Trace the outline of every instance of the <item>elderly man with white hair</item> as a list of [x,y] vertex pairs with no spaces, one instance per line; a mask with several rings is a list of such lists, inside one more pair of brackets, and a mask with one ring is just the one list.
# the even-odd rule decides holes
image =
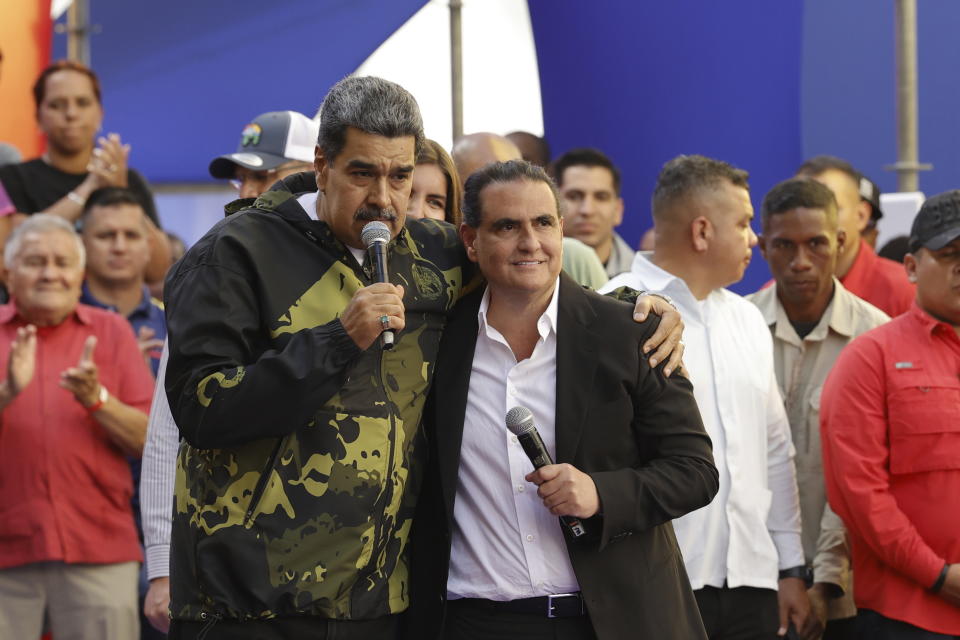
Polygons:
[[47,615],[55,638],[130,639],[138,637],[137,576],[141,554],[130,505],[132,478],[124,456],[141,454],[152,391],[152,379],[141,358],[134,334],[125,319],[114,313],[79,304],[85,258],[83,245],[69,223],[53,215],[35,214],[12,234],[4,253],[11,302],[0,307],[0,360],[7,374],[0,384],[0,638],[38,638]]

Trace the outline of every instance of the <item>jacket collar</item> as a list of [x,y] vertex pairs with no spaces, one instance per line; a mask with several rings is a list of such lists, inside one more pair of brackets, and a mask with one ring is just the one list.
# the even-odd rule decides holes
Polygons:
[[[856,334],[856,310],[852,294],[834,277],[834,294],[817,325],[805,339],[813,341],[822,341],[828,336],[828,329],[851,339]],[[775,282],[769,287],[755,293],[751,298],[761,312],[767,325],[774,328],[774,337],[796,345],[802,343],[788,317],[784,308],[777,295],[777,286]]]

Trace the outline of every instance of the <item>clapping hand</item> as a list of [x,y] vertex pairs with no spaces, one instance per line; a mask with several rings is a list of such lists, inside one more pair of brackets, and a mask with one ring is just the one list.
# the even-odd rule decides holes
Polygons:
[[85,341],[82,353],[77,366],[69,368],[62,372],[59,385],[72,393],[80,404],[86,407],[91,407],[99,401],[100,387],[97,367],[93,360],[93,354],[97,340],[95,336],[91,335]]

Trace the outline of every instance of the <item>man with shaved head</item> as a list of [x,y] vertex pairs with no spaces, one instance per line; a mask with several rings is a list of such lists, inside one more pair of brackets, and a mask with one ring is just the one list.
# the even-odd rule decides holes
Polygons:
[[[462,183],[474,172],[491,163],[522,159],[521,151],[513,142],[506,137],[487,132],[481,132],[463,136],[455,143],[451,153]],[[606,283],[608,277],[600,260],[589,246],[573,238],[563,238],[563,270],[581,285],[596,289]]]
[[512,160],[522,159],[521,151],[515,144],[505,137],[488,132],[479,132],[465,135],[454,142],[451,154],[462,182],[465,182],[470,175],[487,164]]
[[801,539],[800,512],[789,424],[776,380],[772,339],[762,314],[751,302],[723,288],[742,279],[757,239],[750,225],[753,217],[746,172],[721,161],[699,156],[679,156],[663,166],[652,199],[656,241],[653,253],[638,252],[631,270],[612,279],[605,288],[624,286],[670,294],[685,319],[686,364],[708,434],[714,443],[715,460],[720,474],[720,490],[711,505],[675,520],[674,526],[709,637],[720,640],[772,637],[785,634],[791,622],[803,638],[819,638],[820,623],[811,613],[804,580],[805,564]]

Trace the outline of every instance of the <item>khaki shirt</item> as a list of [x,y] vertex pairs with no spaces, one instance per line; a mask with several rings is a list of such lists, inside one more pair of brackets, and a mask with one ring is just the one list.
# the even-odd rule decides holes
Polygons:
[[747,296],[760,310],[772,333],[776,376],[786,408],[796,452],[795,461],[800,498],[802,523],[802,539],[806,561],[814,566],[814,581],[834,584],[844,591],[844,598],[830,602],[829,615],[831,619],[855,615],[849,566],[849,552],[842,522],[827,505],[821,454],[819,416],[821,390],[828,374],[843,348],[855,337],[888,321],[889,317],[883,312],[849,292],[834,277],[835,293],[817,326],[802,340],[798,335],[776,295],[776,284]]

